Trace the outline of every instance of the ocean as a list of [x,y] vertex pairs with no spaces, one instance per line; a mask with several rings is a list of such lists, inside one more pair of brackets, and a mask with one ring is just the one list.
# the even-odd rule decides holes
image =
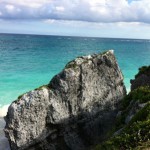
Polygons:
[[[49,83],[53,76],[61,71],[65,67],[66,63],[78,56],[85,55],[102,52],[106,50],[113,49],[119,65],[123,73],[124,77],[124,82],[128,91],[130,90],[130,79],[133,79],[135,75],[138,71],[138,68],[144,65],[150,65],[150,40],[136,39],[127,39],[107,38],[85,37],[54,36],[34,35],[28,35],[6,34],[0,34],[0,117],[2,117],[6,114],[7,108],[12,101],[16,100],[19,95],[26,92],[36,88],[42,85]],[[5,144],[8,145],[7,141],[3,137],[3,140],[0,139],[0,147]],[[4,121],[0,121],[0,133],[2,137],[2,129],[4,125]]]

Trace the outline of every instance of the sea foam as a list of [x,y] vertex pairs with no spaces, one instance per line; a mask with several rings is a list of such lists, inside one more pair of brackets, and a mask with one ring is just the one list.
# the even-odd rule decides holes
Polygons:
[[7,112],[9,105],[5,105],[1,107],[0,108],[0,117],[4,117],[7,113]]

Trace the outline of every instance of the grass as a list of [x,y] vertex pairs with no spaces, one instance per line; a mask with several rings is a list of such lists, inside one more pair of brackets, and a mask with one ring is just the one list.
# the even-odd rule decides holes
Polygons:
[[[49,89],[51,88],[47,85],[43,85],[39,87],[34,90],[42,90],[44,88]],[[21,99],[24,94],[27,94],[25,93],[24,93],[20,95],[19,94],[18,99]]]

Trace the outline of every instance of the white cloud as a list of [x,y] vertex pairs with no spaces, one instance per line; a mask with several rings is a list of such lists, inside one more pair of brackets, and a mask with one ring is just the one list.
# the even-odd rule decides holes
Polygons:
[[62,12],[66,9],[62,6],[57,6],[56,9],[58,11]]
[[[34,8],[38,8],[44,5],[46,5],[46,4],[51,2],[53,0],[5,0],[5,1],[5,3],[10,4],[14,4],[22,6],[30,7]],[[3,3],[4,1],[2,0],[2,2],[0,2],[1,3]]]
[[55,22],[55,20],[53,19],[47,19],[43,21],[44,23],[51,24]]
[[12,5],[8,4],[4,7],[8,10],[6,11],[12,11],[16,8]]
[[3,19],[38,19],[71,20],[85,21],[94,22],[100,22],[104,23],[119,22],[141,22],[150,23],[150,1],[148,0],[139,0],[133,1],[129,4],[127,0],[31,0],[7,0],[3,1],[0,1],[0,11],[1,13],[0,18]]

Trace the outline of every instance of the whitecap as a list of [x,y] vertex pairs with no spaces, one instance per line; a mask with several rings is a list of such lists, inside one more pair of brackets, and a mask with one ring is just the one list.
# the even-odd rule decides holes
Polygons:
[[2,117],[6,116],[9,105],[8,103],[8,105],[0,106],[0,117]]

